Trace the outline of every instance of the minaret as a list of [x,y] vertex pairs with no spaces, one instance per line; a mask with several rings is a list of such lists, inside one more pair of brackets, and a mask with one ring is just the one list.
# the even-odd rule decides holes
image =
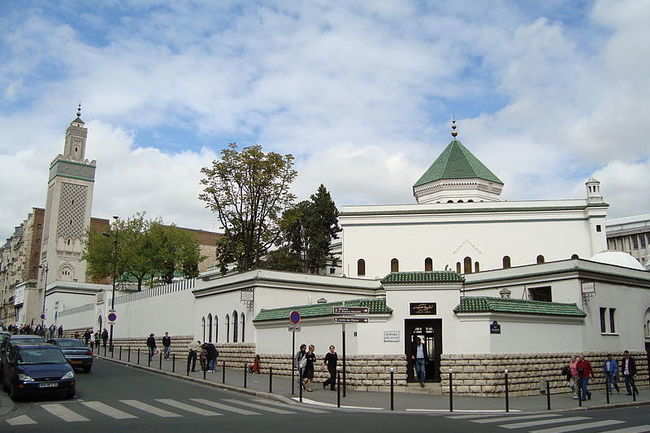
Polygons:
[[66,130],[64,152],[56,156],[50,165],[47,198],[44,221],[41,255],[41,269],[48,269],[46,274],[42,272],[39,278],[39,289],[46,285],[43,274],[47,275],[47,283],[55,281],[86,281],[86,264],[81,258],[86,235],[89,230],[96,162],[85,159],[87,129],[81,117],[81,106],[79,105],[76,115]]
[[596,178],[590,177],[585,183],[586,188],[587,192],[587,199],[589,203],[598,203],[603,202],[603,197],[600,191],[600,183]]

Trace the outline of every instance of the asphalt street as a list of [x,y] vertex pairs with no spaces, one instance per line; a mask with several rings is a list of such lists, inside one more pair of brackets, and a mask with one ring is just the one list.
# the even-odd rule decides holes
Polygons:
[[489,415],[454,413],[392,413],[385,411],[342,411],[334,409],[292,405],[185,381],[115,364],[108,361],[97,360],[92,373],[78,375],[77,396],[72,400],[45,400],[17,403],[11,412],[0,418],[0,432],[108,433],[131,432],[181,433],[212,432],[284,432],[298,430],[313,432],[409,432],[420,431],[453,432],[514,432],[558,433],[568,432],[589,433],[596,432],[637,433],[650,432],[650,410],[647,406],[601,410],[554,412],[534,414],[493,414]]

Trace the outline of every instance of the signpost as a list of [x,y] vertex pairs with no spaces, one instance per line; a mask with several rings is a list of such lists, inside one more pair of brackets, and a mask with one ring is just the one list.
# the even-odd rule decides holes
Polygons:
[[369,314],[369,307],[353,306],[337,306],[333,307],[333,315],[341,315],[334,318],[335,323],[341,323],[342,327],[342,359],[343,393],[343,397],[346,397],[346,332],[345,323],[368,323],[368,317],[354,317],[358,314]]
[[339,307],[333,307],[333,314],[349,315],[354,314],[369,314],[369,308],[367,307],[351,307],[341,306]]
[[294,365],[295,361],[295,333],[300,331],[300,327],[299,324],[301,320],[300,312],[296,311],[292,311],[289,316],[289,320],[291,324],[289,330],[292,335],[292,361],[291,359],[292,366],[292,386],[291,391],[293,396],[295,392],[295,370],[296,366]]
[[117,320],[117,315],[115,311],[110,311],[107,316],[108,323],[109,325],[113,325]]

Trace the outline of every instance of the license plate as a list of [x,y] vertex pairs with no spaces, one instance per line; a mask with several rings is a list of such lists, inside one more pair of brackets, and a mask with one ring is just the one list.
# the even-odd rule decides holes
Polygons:
[[70,360],[70,363],[73,364],[80,364],[83,362],[79,360]]
[[38,387],[41,388],[54,388],[58,387],[58,383],[40,383]]

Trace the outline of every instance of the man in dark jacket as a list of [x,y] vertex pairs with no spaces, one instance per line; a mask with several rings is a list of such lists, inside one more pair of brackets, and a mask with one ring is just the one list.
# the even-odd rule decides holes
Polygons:
[[335,349],[335,345],[329,346],[329,351],[324,358],[324,362],[327,367],[330,376],[323,384],[323,389],[325,389],[329,383],[330,388],[333,392],[335,390],[336,378],[336,371],[338,358]]
[[214,373],[215,371],[216,363],[218,355],[218,351],[216,347],[212,342],[205,343],[206,352],[207,352],[206,358],[207,362],[207,371]]
[[581,355],[577,364],[577,368],[579,384],[579,398],[583,400],[591,400],[591,393],[588,388],[589,380],[591,378],[593,378],[593,371],[590,362]]
[[165,360],[169,359],[169,355],[171,350],[171,339],[168,334],[168,332],[165,332],[165,334],[162,339],[164,358]]
[[101,335],[103,343],[103,346],[106,347],[108,339],[109,339],[109,334],[106,328],[104,328],[103,332],[102,330],[102,335]]
[[149,360],[151,360],[154,355],[154,353],[156,348],[156,344],[155,340],[154,335],[152,332],[149,337],[147,339],[146,344],[149,350]]
[[635,359],[629,356],[629,351],[625,350],[624,353],[624,357],[621,363],[621,371],[623,375],[626,388],[627,392],[627,395],[632,395],[632,393],[638,394],[639,392],[635,384],[634,377],[637,373]]
[[86,330],[83,335],[84,340],[85,344],[85,345],[89,345],[91,335],[90,330]]

